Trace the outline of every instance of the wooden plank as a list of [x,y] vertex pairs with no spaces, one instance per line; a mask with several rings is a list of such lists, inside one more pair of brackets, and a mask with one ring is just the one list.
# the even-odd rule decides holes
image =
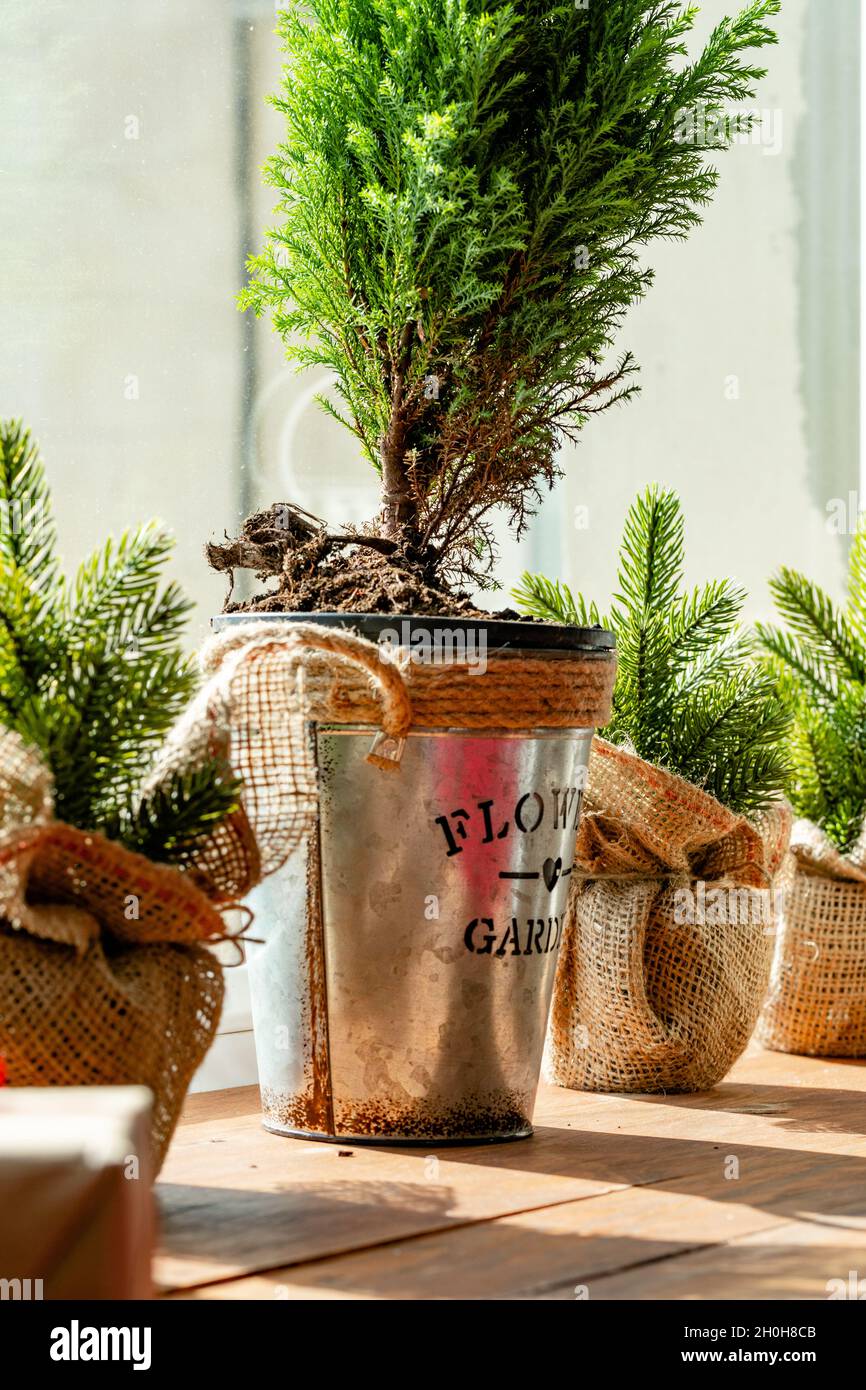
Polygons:
[[200,1092],[187,1096],[174,1142],[186,1138],[191,1125],[205,1123],[247,1115],[251,1117],[260,1115],[259,1086],[246,1086],[206,1092]]
[[[799,1222],[752,1234],[721,1246],[688,1253],[654,1266],[641,1278],[638,1271],[626,1270],[600,1280],[593,1286],[593,1298],[607,1300],[711,1300],[788,1301],[866,1298],[866,1228],[841,1226],[825,1219],[814,1224]],[[770,1320],[772,1325],[808,1322],[808,1316],[775,1312]],[[560,1299],[574,1297],[564,1288],[545,1296]]]
[[[256,1087],[191,1097],[159,1187],[164,1218],[163,1248],[155,1274],[164,1288],[190,1287],[271,1270],[264,1287],[298,1288],[287,1268],[393,1242],[381,1257],[392,1270],[395,1247],[405,1254],[409,1237],[421,1238],[408,1264],[431,1260],[428,1290],[412,1296],[436,1297],[439,1261],[468,1260],[465,1296],[533,1296],[533,1290],[594,1277],[627,1264],[654,1261],[798,1217],[798,1205],[815,1198],[818,1210],[842,1210],[852,1182],[862,1187],[864,1063],[834,1063],[756,1052],[741,1062],[730,1080],[706,1095],[686,1097],[607,1097],[543,1088],[538,1101],[535,1139],[507,1145],[433,1152],[354,1146],[347,1158],[335,1146],[274,1137],[260,1128]],[[643,1219],[645,1198],[660,1203],[658,1229],[616,1236],[613,1196],[636,1186],[653,1189],[637,1206],[626,1202],[627,1222]],[[319,1266],[314,1287],[355,1289],[390,1287],[380,1271],[354,1264],[344,1272]],[[499,1240],[551,1252],[550,1268],[529,1261],[517,1280],[495,1253]],[[694,1227],[687,1200],[710,1202],[717,1225]],[[568,1251],[564,1268],[552,1251],[582,1242],[579,1262]],[[739,1160],[741,1178],[724,1177],[728,1157]],[[545,1232],[548,1220],[566,1233],[553,1241]],[[535,1231],[532,1214],[551,1209]],[[437,1231],[449,1256],[429,1242]],[[483,1294],[491,1278],[499,1293]]]
[[[270,1136],[247,1116],[219,1121],[216,1135],[210,1125],[194,1125],[174,1146],[158,1188],[163,1234],[155,1275],[159,1287],[180,1287],[305,1260],[498,1216],[509,1212],[611,1190],[620,1179],[572,1172],[575,1135],[554,1129],[521,1144],[522,1162],[513,1156],[514,1145],[433,1152],[357,1147],[349,1149]],[[584,1155],[596,1174],[603,1173],[603,1135],[588,1139]],[[648,1180],[654,1172],[650,1161],[646,1170]]]
[[[831,1154],[805,1167],[801,1155],[778,1151],[740,1151],[740,1177],[726,1177],[716,1151],[700,1173],[667,1181],[663,1186],[632,1188],[391,1243],[344,1256],[284,1268],[208,1287],[203,1296],[230,1298],[372,1297],[394,1299],[575,1297],[575,1288],[588,1297],[656,1297],[670,1259],[710,1250],[700,1268],[703,1278],[715,1268],[714,1258],[730,1241],[763,1235],[772,1246],[776,1231],[796,1226],[810,1235],[817,1229],[830,1250],[837,1233],[866,1245],[866,1198],[864,1192],[865,1158]],[[815,1251],[801,1262],[804,1277],[822,1286],[830,1276],[824,1263],[814,1271]],[[644,1292],[609,1293],[605,1275],[625,1270],[623,1287]]]

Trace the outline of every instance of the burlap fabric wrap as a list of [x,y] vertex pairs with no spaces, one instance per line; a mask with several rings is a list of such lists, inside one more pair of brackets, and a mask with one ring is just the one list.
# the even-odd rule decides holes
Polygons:
[[190,1078],[209,1044],[218,1020],[224,986],[218,964],[200,942],[224,931],[221,914],[189,877],[140,857],[103,838],[53,820],[50,779],[40,757],[7,730],[0,738],[0,1054],[5,1055],[8,1083],[14,1086],[145,1083],[153,1092],[153,1162],[159,1167]]
[[276,870],[309,832],[317,815],[316,776],[310,720],[368,721],[388,738],[369,758],[384,769],[398,769],[396,746],[412,725],[454,727],[588,727],[608,717],[615,665],[609,656],[557,660],[490,658],[483,677],[466,665],[399,665],[373,644],[349,632],[279,621],[239,625],[209,641],[201,657],[208,681],[169,737],[148,782],[153,787],[175,770],[218,758],[244,780],[240,808],[197,845],[183,871],[155,864],[112,842],[53,820],[51,778],[40,757],[9,732],[0,734],[0,1045],[11,1085],[146,1084],[154,1094],[153,1141],[155,1168],[162,1162],[188,1084],[216,1032],[223,993],[221,968],[206,944],[226,934],[224,915],[264,876]]
[[555,1083],[575,1089],[623,1092],[687,1092],[709,1088],[725,1075],[752,1035],[768,982],[772,952],[772,880],[783,859],[791,824],[785,806],[750,821],[733,813],[700,789],[620,748],[596,738],[591,757],[586,797],[578,833],[575,876],[559,960],[545,1056],[544,1075]]
[[767,1048],[799,1054],[854,1057],[866,1055],[866,833],[847,857],[840,853],[817,826],[806,820],[797,820],[791,834],[791,853],[781,880],[781,913],[768,997],[758,1025],[758,1037]]

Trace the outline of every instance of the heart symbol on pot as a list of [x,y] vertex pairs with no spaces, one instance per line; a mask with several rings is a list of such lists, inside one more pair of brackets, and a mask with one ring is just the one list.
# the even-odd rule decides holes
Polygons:
[[551,858],[546,859],[542,867],[542,875],[547,888],[551,892],[559,879],[562,868],[562,860],[558,857],[555,861]]

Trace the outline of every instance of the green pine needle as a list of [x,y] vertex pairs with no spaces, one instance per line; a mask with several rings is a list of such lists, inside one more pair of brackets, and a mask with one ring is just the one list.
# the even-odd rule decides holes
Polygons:
[[866,651],[846,613],[838,612],[830,598],[816,585],[797,572],[784,567],[769,584],[778,608],[794,638],[810,647],[821,665],[826,668],[830,676],[838,680],[866,681]]
[[600,619],[596,607],[561,583],[526,573],[513,596],[524,611],[544,620],[583,625],[598,622],[614,631],[617,643],[618,669],[610,723],[601,733],[611,741],[632,747],[640,757],[667,768],[708,791],[735,812],[750,813],[779,798],[788,771],[784,743],[791,717],[776,680],[754,662],[750,641],[737,627],[746,592],[727,580],[713,581],[690,593],[682,591],[685,528],[676,494],[651,486],[633,502],[627,517],[620,554],[618,592],[608,618]]
[[54,553],[56,536],[51,513],[50,497],[37,445],[21,421],[1,421],[0,427],[0,563],[5,571],[19,571],[27,576],[28,585],[36,592],[49,593],[53,591],[57,578],[57,561]]
[[236,811],[240,803],[241,781],[216,765],[206,765],[190,772],[177,773],[142,799],[131,799],[127,806],[114,812],[114,820],[105,827],[113,838],[120,839],[128,847],[154,861],[182,862],[205,836],[222,820]]
[[567,623],[571,625],[590,626],[600,623],[599,613],[594,603],[587,608],[581,595],[575,599],[567,585],[560,581],[551,581],[540,575],[532,575],[525,571],[514,595],[525,612],[543,620]]
[[756,632],[764,650],[767,668],[781,678],[782,691],[795,715],[789,795],[797,813],[819,825],[842,853],[850,851],[861,834],[866,816],[866,564],[866,520],[861,520],[850,551],[847,602],[840,610],[822,589],[797,572],[783,567],[770,586],[787,628],[759,625]]
[[49,495],[37,446],[20,422],[0,421],[0,720],[39,749],[52,769],[57,817],[82,828],[103,831],[159,859],[179,858],[197,834],[234,808],[238,790],[216,766],[201,769],[135,811],[137,790],[162,740],[195,689],[196,672],[177,643],[190,605],[173,582],[162,586],[162,575],[173,541],[155,523],[124,534],[84,562],[68,586],[60,575]]

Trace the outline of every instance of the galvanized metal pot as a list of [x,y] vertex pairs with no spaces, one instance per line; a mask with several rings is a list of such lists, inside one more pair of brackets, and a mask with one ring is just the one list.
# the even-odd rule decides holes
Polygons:
[[[529,1136],[593,729],[413,729],[405,741],[399,775],[386,774],[366,761],[376,730],[369,725],[321,723],[311,725],[320,788],[318,828],[283,868],[262,884],[251,898],[260,945],[250,943],[248,960],[264,1126],[277,1133],[351,1142],[449,1143],[497,1140]],[[485,629],[476,651],[542,654],[551,661],[583,651],[609,661],[613,639],[604,631],[464,620],[464,628]],[[457,620],[316,615],[315,620],[348,626],[368,637],[459,629]],[[214,621],[219,628],[236,620],[231,616]],[[287,615],[257,615],[262,622]]]

